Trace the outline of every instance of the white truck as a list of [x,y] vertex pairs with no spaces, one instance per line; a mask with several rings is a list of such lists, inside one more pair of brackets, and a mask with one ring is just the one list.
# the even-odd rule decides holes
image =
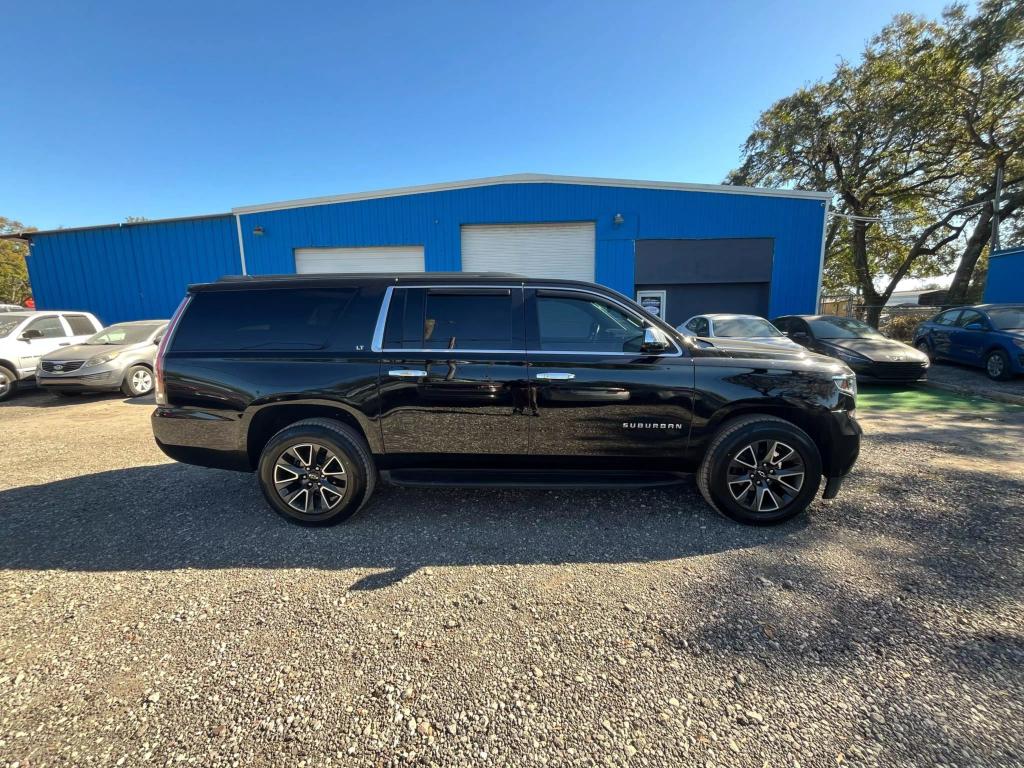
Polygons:
[[41,356],[65,346],[81,343],[102,329],[102,325],[94,315],[84,312],[56,310],[8,312],[0,314],[0,401],[6,400],[13,395],[22,381],[33,380]]

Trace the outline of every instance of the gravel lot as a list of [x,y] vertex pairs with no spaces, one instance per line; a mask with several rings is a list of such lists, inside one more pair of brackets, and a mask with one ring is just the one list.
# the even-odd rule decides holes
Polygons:
[[1024,416],[1019,412],[861,415],[867,434],[861,461],[838,500],[816,503],[803,519],[769,531],[739,527],[709,512],[692,486],[621,492],[381,490],[368,508],[348,525],[319,531],[290,526],[264,507],[253,477],[168,463],[152,443],[148,423],[152,403],[134,404],[115,397],[67,401],[29,392],[0,407],[0,765],[386,766],[391,765],[640,765],[833,766],[844,763],[920,766],[1021,765],[1024,760],[1024,584],[1021,553],[1024,542]]
[[929,384],[948,390],[991,398],[1011,403],[1024,404],[1024,377],[1018,376],[1008,381],[994,381],[980,368],[942,361],[929,367],[928,378]]

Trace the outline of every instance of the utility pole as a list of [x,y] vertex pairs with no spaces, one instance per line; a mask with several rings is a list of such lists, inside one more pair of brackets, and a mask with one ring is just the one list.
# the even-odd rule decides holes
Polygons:
[[1000,250],[999,222],[999,214],[1001,202],[1001,197],[1003,177],[1003,169],[1004,163],[1001,157],[997,165],[995,184],[995,191],[993,204],[992,227],[990,254]]

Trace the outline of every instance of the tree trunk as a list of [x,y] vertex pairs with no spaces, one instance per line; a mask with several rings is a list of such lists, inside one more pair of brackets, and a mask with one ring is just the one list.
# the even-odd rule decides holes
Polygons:
[[853,224],[853,258],[856,277],[863,298],[866,311],[866,322],[877,328],[881,308],[879,295],[875,289],[869,269],[867,253],[867,229],[870,223],[855,220]]
[[945,306],[960,306],[966,302],[971,279],[976,265],[991,235],[992,225],[993,206],[990,202],[982,208],[982,212],[969,237],[965,249],[946,297]]

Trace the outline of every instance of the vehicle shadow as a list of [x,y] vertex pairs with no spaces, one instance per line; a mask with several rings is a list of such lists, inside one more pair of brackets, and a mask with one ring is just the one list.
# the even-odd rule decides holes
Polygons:
[[[32,386],[21,389],[8,399],[0,403],[0,409],[24,407],[31,408],[51,408],[78,405],[89,402],[113,401],[119,399],[129,402],[121,392],[90,392],[66,396]],[[154,402],[152,397],[139,398],[152,406]]]
[[171,463],[91,474],[45,484],[0,491],[0,523],[6,533],[0,542],[0,569],[126,570],[207,569],[238,567],[384,570],[356,581],[352,588],[373,589],[390,584],[425,566],[660,561],[786,541],[807,526],[806,516],[776,529],[753,529],[737,525],[712,513],[690,484],[669,487],[605,491],[406,489],[383,485],[361,513],[343,525],[308,529],[285,521],[269,509],[252,476]]

